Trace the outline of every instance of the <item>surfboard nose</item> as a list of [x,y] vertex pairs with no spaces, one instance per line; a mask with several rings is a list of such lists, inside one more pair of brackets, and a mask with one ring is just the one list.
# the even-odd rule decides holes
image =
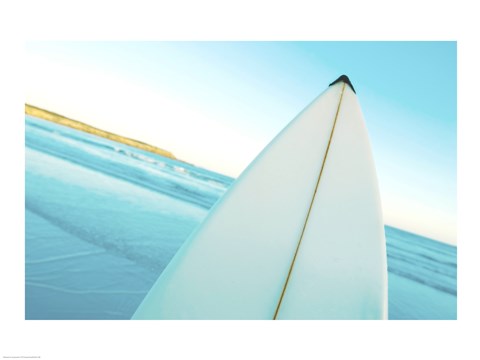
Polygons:
[[345,75],[341,75],[340,77],[335,80],[335,81],[328,85],[331,86],[337,83],[342,82],[343,82],[350,86],[350,87],[355,94],[356,92],[349,78]]

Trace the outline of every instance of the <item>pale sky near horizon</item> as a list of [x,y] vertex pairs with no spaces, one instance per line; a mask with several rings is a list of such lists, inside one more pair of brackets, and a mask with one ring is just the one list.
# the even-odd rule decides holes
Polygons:
[[456,243],[456,42],[147,42],[29,42],[26,47],[26,102],[122,135],[150,143],[173,152],[179,158],[197,165],[236,177],[277,133],[334,80],[343,73],[348,74],[356,89],[368,128],[377,168],[386,224],[450,243]]

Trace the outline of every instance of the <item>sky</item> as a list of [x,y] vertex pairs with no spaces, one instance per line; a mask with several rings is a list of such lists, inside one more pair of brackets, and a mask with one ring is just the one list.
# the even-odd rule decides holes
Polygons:
[[26,47],[26,102],[109,131],[149,143],[170,151],[178,158],[236,178],[274,136],[334,80],[341,74],[347,74],[356,89],[368,129],[378,174],[385,224],[393,226],[448,243],[456,244],[457,74],[457,47],[455,42],[27,42]]

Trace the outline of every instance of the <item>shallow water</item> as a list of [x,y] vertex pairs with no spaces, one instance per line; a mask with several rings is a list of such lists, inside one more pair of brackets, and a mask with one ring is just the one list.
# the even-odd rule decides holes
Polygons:
[[[233,179],[199,168],[26,115],[25,232],[26,236],[25,273],[26,319],[129,319],[155,280],[187,237],[204,218],[215,201],[227,190]],[[390,227],[386,227],[389,280],[389,319],[456,319],[456,248]]]

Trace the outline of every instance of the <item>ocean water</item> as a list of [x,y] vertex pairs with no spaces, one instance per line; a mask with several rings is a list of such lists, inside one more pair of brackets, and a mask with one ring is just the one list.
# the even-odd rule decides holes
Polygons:
[[[25,116],[26,161],[25,185],[25,319],[129,319],[158,276],[188,236],[203,220],[211,207],[233,182],[231,178],[212,172],[32,117]],[[389,286],[389,319],[456,319],[457,296],[456,291],[456,247],[445,244],[386,226]]]

